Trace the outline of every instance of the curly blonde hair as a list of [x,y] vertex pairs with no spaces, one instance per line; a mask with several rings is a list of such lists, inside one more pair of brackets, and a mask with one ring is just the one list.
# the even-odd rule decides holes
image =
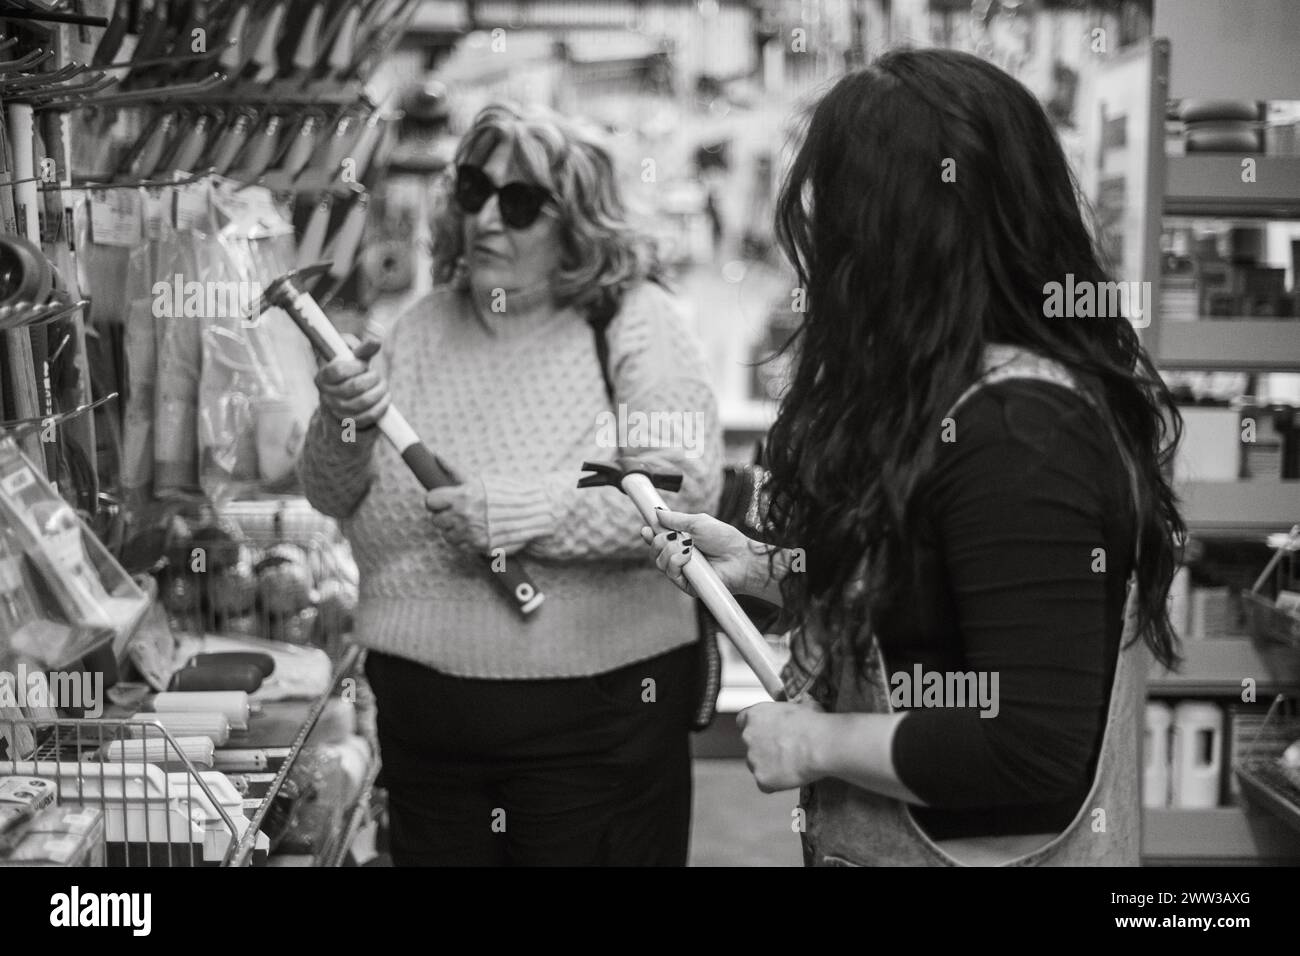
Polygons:
[[477,152],[488,137],[499,137],[511,147],[513,157],[527,180],[551,190],[560,221],[562,254],[552,285],[556,305],[590,313],[616,305],[626,290],[645,278],[658,277],[661,270],[653,239],[631,224],[616,177],[614,160],[595,129],[543,107],[496,103],[482,109],[461,141],[437,197],[432,227],[434,281],[467,289],[468,277],[460,267],[464,253],[463,214],[452,199],[455,168]]

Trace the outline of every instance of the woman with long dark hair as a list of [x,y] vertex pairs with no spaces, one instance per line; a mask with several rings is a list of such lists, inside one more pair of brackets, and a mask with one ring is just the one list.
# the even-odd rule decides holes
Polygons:
[[675,583],[694,549],[711,558],[731,588],[781,602],[794,621],[786,678],[793,703],[760,704],[739,715],[750,766],[764,791],[803,787],[805,857],[810,863],[1137,863],[1140,817],[1137,752],[1146,651],[1168,665],[1178,655],[1165,604],[1183,528],[1164,468],[1179,437],[1181,420],[1129,320],[1113,308],[1085,318],[1044,306],[1053,282],[1115,299],[1083,219],[1071,171],[1044,112],[1026,89],[1002,71],[970,54],[927,50],[892,52],[842,80],[817,104],[779,198],[776,231],[807,295],[791,381],[769,440],[768,520],[788,549],[761,546],[708,516],[665,513],[663,534],[642,533]]

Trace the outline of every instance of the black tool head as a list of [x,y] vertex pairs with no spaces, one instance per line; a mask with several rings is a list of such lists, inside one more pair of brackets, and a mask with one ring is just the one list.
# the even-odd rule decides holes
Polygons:
[[655,462],[637,458],[623,457],[610,462],[583,462],[582,469],[594,473],[579,478],[578,488],[608,486],[621,487],[622,479],[631,474],[641,474],[648,478],[654,487],[664,491],[675,492],[680,490],[683,479],[682,474],[670,472],[663,468],[655,470]]

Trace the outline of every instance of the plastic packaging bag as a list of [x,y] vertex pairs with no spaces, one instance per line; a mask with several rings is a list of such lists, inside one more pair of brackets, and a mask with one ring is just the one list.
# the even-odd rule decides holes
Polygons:
[[289,493],[297,489],[295,467],[316,402],[314,383],[316,365],[309,344],[281,310],[270,309],[250,318],[247,309],[269,283],[292,268],[295,253],[292,224],[286,210],[274,204],[268,192],[257,187],[237,191],[233,184],[218,180],[211,192],[216,239],[202,247],[207,260],[200,264],[205,290],[225,295],[216,294],[203,323],[199,415],[200,482],[209,499],[219,502],[251,490]]
[[20,646],[11,644],[18,652],[52,666],[70,663],[90,650],[105,637],[116,637],[129,631],[145,611],[149,599],[50,484],[43,479],[10,438],[0,439],[0,523],[8,532],[11,544],[5,550],[20,550],[38,572],[41,593],[35,594],[37,606],[55,606],[72,629],[71,633],[41,624],[39,618],[30,634],[19,628]]

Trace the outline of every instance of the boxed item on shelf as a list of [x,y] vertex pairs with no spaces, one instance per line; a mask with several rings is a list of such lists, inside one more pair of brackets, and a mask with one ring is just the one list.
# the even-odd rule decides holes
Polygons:
[[1231,310],[1243,290],[1239,270],[1226,260],[1198,258],[1194,260],[1194,273],[1196,286],[1199,296],[1199,311],[1202,315],[1225,314],[1233,314],[1231,311],[1216,313],[1215,308]]
[[1240,430],[1241,424],[1239,412],[1233,408],[1218,406],[1186,406],[1179,409],[1184,421],[1183,439],[1176,450],[1174,462],[1174,481],[1232,481],[1238,478],[1241,450]]
[[139,763],[102,763],[95,761],[41,760],[0,761],[0,773],[25,773],[56,778],[61,792],[103,810],[109,865],[163,865],[164,860],[175,866],[205,859],[205,813],[197,803],[169,785],[166,774],[156,766]]
[[8,840],[6,849],[0,849],[0,866],[46,866],[91,867],[104,865],[105,814],[97,808],[77,805],[48,806],[29,820],[16,834],[17,840]]
[[1283,296],[1286,291],[1285,280],[1286,270],[1282,268],[1274,268],[1255,265],[1246,267],[1242,270],[1243,274],[1243,292],[1252,296]]
[[1241,407],[1242,426],[1242,478],[1257,480],[1278,480],[1300,478],[1300,433],[1294,407],[1283,404],[1246,404]]
[[1242,314],[1250,317],[1283,318],[1290,317],[1291,307],[1289,299],[1283,294],[1248,294],[1241,297],[1243,307]]
[[1220,805],[1224,741],[1224,714],[1219,705],[1206,701],[1183,701],[1172,710],[1172,740],[1170,748],[1170,805],[1176,808],[1209,808]]
[[1201,640],[1218,638],[1236,632],[1236,614],[1229,587],[1197,587],[1192,589],[1191,594],[1188,632],[1186,636],[1192,640]]
[[1187,321],[1196,319],[1199,307],[1199,299],[1197,287],[1194,278],[1189,275],[1163,276],[1161,286],[1161,319],[1168,321]]
[[34,813],[42,810],[54,802],[56,793],[56,788],[53,782],[42,778],[26,776],[0,776],[0,804],[14,804],[26,806]]

